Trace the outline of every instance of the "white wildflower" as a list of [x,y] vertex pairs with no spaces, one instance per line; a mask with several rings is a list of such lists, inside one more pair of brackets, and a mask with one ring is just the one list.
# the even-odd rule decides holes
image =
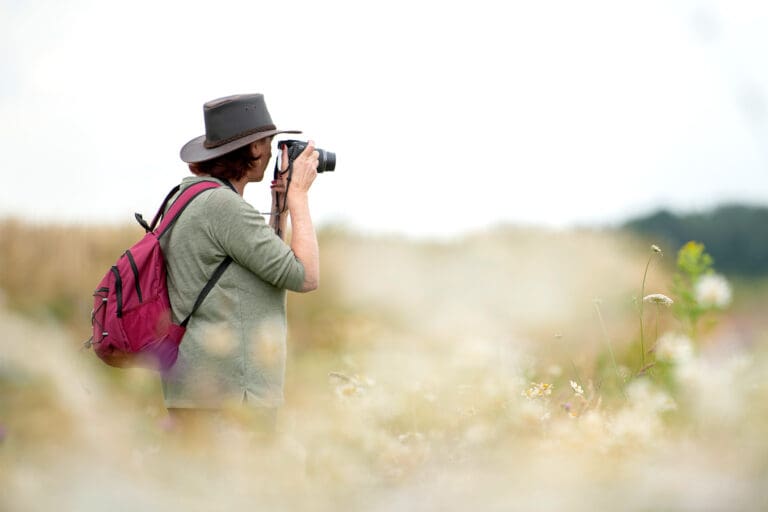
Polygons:
[[657,294],[651,294],[644,297],[643,300],[645,302],[651,303],[659,305],[668,306],[672,305],[674,301],[670,298],[663,294]]
[[575,381],[571,380],[570,385],[575,394],[578,395],[583,396],[584,391],[582,387]]
[[685,363],[691,360],[693,356],[693,345],[691,341],[687,336],[678,333],[670,332],[664,334],[657,342],[655,350],[656,358],[661,361],[679,364]]
[[336,386],[334,390],[337,397],[341,399],[349,398],[358,395],[363,394],[364,390],[352,383],[348,383]]
[[531,386],[527,389],[522,392],[521,395],[531,400],[551,395],[552,391],[552,384],[544,383],[539,383],[531,382]]
[[362,377],[358,375],[348,376],[339,372],[330,372],[329,377],[334,388],[334,392],[338,398],[344,399],[362,395],[375,384],[374,380],[366,377]]
[[664,392],[656,388],[647,380],[643,379],[639,379],[632,382],[626,389],[627,396],[632,406],[648,412],[657,413],[676,409],[676,404],[672,398]]
[[725,308],[731,303],[732,297],[732,293],[730,285],[724,276],[717,274],[710,274],[701,277],[696,283],[695,288],[696,299],[699,304],[706,307]]
[[651,244],[651,249],[656,253],[663,254],[662,250],[657,245],[653,244],[652,246]]
[[398,436],[398,441],[403,444],[407,445],[412,444],[419,443],[423,442],[425,438],[424,434],[417,432],[407,432]]

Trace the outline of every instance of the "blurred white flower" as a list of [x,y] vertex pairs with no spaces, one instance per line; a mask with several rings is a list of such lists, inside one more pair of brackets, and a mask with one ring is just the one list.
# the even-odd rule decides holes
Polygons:
[[655,352],[657,360],[679,364],[685,363],[689,361],[693,358],[693,345],[690,338],[682,334],[672,332],[668,332],[661,336],[656,345]]
[[691,412],[697,424],[709,424],[732,425],[735,429],[743,426],[744,416],[754,409],[749,400],[751,383],[750,375],[757,376],[760,372],[749,372],[749,357],[737,353],[725,358],[711,359],[695,358],[685,364],[679,365],[675,368],[675,376],[682,385],[682,389],[693,408]]
[[656,388],[647,379],[639,379],[633,381],[626,389],[627,396],[633,408],[649,413],[658,413],[675,409],[677,405],[672,398],[666,393]]
[[342,399],[351,397],[357,395],[361,394],[365,391],[360,387],[352,383],[347,383],[340,385],[336,386],[334,390],[337,397]]
[[672,305],[674,301],[670,298],[663,294],[651,294],[644,297],[642,301],[646,302],[666,306]]
[[584,396],[583,395],[584,392],[582,387],[575,381],[571,380],[570,385],[573,390],[575,394]]
[[234,334],[228,326],[224,325],[214,325],[206,330],[202,345],[203,349],[213,356],[222,357],[228,356],[236,347],[236,343]]
[[334,392],[339,399],[344,399],[365,394],[367,390],[375,385],[375,380],[364,376],[355,375],[351,377],[339,372],[329,372],[329,378],[331,383],[334,387]]
[[696,283],[695,288],[695,294],[697,302],[701,305],[707,307],[725,308],[731,303],[732,297],[732,293],[730,285],[724,276],[717,274],[710,274],[701,277]]
[[530,387],[522,392],[521,395],[531,400],[551,395],[552,391],[552,384],[544,383],[538,383],[532,382]]
[[399,435],[397,439],[401,443],[406,445],[411,444],[423,442],[425,438],[424,434],[417,432],[406,432],[406,433]]
[[530,426],[539,425],[542,423],[547,421],[551,416],[549,411],[547,402],[543,400],[535,400],[531,399],[523,402],[515,418]]
[[661,248],[654,244],[652,246],[651,244],[651,249],[655,252],[661,254],[663,254]]

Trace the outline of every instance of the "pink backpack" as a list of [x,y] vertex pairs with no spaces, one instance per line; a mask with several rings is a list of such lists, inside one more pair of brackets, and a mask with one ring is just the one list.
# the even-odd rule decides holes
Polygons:
[[[171,197],[179,190],[178,185],[168,194],[150,226],[146,223],[140,214],[135,214],[137,219],[147,232],[143,238],[124,253],[105,275],[95,291],[92,317],[93,335],[86,343],[86,347],[93,346],[95,353],[107,364],[117,367],[139,367],[166,371],[176,362],[179,346],[186,329],[187,323],[231,262],[231,258],[227,256],[217,268],[199,295],[189,315],[179,325],[172,323],[171,308],[167,289],[165,262],[159,241],[170,229],[188,204],[199,194],[221,185],[210,181],[203,181],[187,188],[173,203],[167,213],[163,213]],[[154,229],[161,217],[160,225]]]

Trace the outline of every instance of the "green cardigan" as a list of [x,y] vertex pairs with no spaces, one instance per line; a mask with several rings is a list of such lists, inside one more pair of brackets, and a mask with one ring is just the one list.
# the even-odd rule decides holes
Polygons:
[[161,377],[166,407],[187,408],[221,408],[245,403],[257,407],[276,407],[282,404],[286,349],[286,289],[300,291],[304,278],[304,269],[288,245],[275,235],[263,216],[224,183],[213,178],[189,177],[182,180],[181,189],[203,180],[223,183],[220,188],[203,192],[188,205],[161,243],[166,260],[168,286],[174,322],[179,322],[190,312],[196,298],[219,263],[228,255],[234,259],[190,321],[180,347],[177,363]]

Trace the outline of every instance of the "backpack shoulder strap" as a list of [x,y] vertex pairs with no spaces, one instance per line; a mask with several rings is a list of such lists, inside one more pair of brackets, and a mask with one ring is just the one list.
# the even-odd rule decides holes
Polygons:
[[149,231],[154,231],[163,215],[166,210],[167,205],[171,199],[180,189],[180,185],[176,185],[176,186],[172,188],[163,201],[149,227]]
[[186,327],[190,319],[194,314],[227,268],[233,261],[230,256],[226,256],[224,260],[219,265],[215,270],[211,277],[201,291],[196,300],[191,312],[189,314],[180,324],[181,327]]
[[167,194],[164,200],[151,223],[147,223],[142,214],[138,213],[135,213],[135,218],[140,225],[144,228],[147,233],[153,232],[156,227],[158,222],[163,215],[165,211],[167,204],[173,196],[177,193],[181,186],[177,185]]
[[[168,202],[179,189],[177,185],[166,197],[151,226],[154,230],[158,220],[162,215],[162,221],[157,228],[156,234],[158,239],[168,232],[178,218],[189,203],[201,193],[207,190],[220,187],[219,183],[208,181],[202,181],[191,186],[184,190],[181,194],[173,203],[166,213],[164,213]],[[226,256],[216,269],[204,287],[199,294],[189,315],[182,321],[181,326],[186,327],[190,319],[198,309],[224,272],[233,261],[230,256]],[[236,192],[233,186],[227,181],[226,183],[232,190]]]
[[[181,193],[181,194],[172,204],[166,213],[162,215],[162,220],[157,228],[156,233],[159,240],[172,226],[183,211],[191,201],[201,193],[207,190],[220,187],[218,183],[207,181],[203,181],[190,186]],[[165,209],[166,204],[178,189],[176,186],[176,189],[171,191],[164,201],[163,205],[154,219],[151,227],[154,227],[159,216]]]

